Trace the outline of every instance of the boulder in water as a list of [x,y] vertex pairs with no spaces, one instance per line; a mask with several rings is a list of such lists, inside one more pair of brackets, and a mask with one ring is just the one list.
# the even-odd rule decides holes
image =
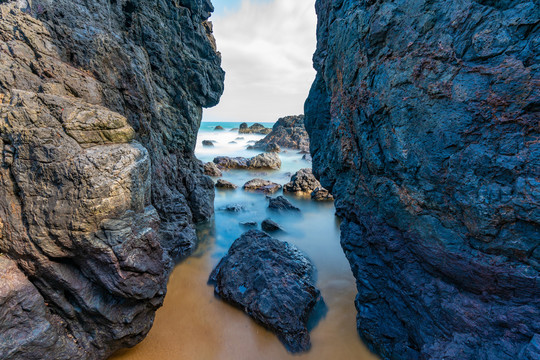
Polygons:
[[267,180],[257,178],[249,181],[244,184],[243,189],[247,191],[251,191],[260,192],[267,194],[272,194],[276,192],[281,189],[281,185]]
[[214,130],[215,131],[222,131],[226,130],[221,126],[220,127],[219,125],[215,127]]
[[233,190],[238,188],[238,186],[228,181],[222,179],[218,179],[216,184],[215,187],[219,189],[226,190]]
[[300,209],[292,204],[283,196],[277,196],[279,197],[269,199],[269,203],[268,208],[275,211],[293,211],[300,212]]
[[224,300],[242,309],[256,321],[275,333],[289,351],[295,353],[310,350],[310,340],[307,324],[309,316],[315,306],[321,299],[320,291],[315,287],[314,267],[304,254],[293,245],[274,238],[263,232],[256,230],[249,230],[233,243],[227,254],[219,263],[210,275],[210,281],[215,284],[215,292]]
[[267,232],[271,232],[284,231],[282,227],[271,219],[265,219],[261,224],[262,231],[263,230]]
[[202,143],[203,146],[208,147],[214,147],[214,141],[208,140],[203,140]]
[[320,188],[321,186],[320,182],[314,176],[311,168],[305,168],[300,170],[291,177],[291,181],[284,185],[284,191],[287,192],[302,196],[309,196],[316,188]]

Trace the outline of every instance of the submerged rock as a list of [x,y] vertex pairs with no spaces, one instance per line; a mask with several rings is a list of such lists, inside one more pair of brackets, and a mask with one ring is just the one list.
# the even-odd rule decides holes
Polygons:
[[214,141],[208,140],[203,140],[202,143],[203,146],[210,147],[214,147]]
[[220,177],[223,175],[222,174],[221,170],[217,167],[215,163],[211,162],[208,162],[203,165],[204,170],[204,174],[209,176],[216,177]]
[[241,204],[229,204],[219,209],[221,210],[229,212],[241,212],[246,210],[246,209],[245,205]]
[[227,254],[219,263],[210,275],[210,281],[215,284],[215,292],[224,300],[242,309],[256,321],[275,333],[289,351],[295,353],[309,350],[311,345],[307,324],[309,316],[317,302],[321,300],[320,291],[315,287],[314,272],[314,266],[294,245],[275,239],[263,232],[255,230],[249,230],[233,243]]
[[247,222],[241,222],[240,225],[244,227],[250,228],[251,227],[257,227],[257,222],[253,221],[249,221]]
[[278,154],[272,153],[264,153],[255,156],[249,159],[242,157],[237,157],[233,158],[225,156],[217,157],[213,160],[217,167],[221,169],[247,169],[251,170],[262,169],[270,169],[275,170],[280,169],[281,165],[281,161]]
[[270,219],[265,219],[261,224],[262,231],[271,232],[283,231],[283,228],[278,224],[272,220]]
[[283,196],[277,196],[279,197],[269,199],[269,203],[268,208],[277,211],[295,211],[300,212],[300,209],[292,204]]
[[272,194],[280,190],[282,186],[276,183],[266,180],[256,178],[258,179],[253,179],[247,182],[243,185],[243,189],[247,191],[251,191],[260,192],[267,194]]
[[223,127],[218,125],[218,127],[217,125],[214,129],[214,131],[221,131],[225,130]]
[[309,153],[309,137],[304,125],[304,115],[299,115],[297,116],[289,116],[279,119],[265,138],[256,142],[253,148],[267,150],[269,146],[276,145],[283,148],[294,149],[298,149]]
[[222,179],[218,179],[220,180],[217,180],[215,187],[220,189],[227,190],[233,190],[238,188],[238,186],[228,181]]
[[540,64],[539,42],[540,2],[525,0],[485,0],[333,1],[317,0],[318,46],[313,60],[318,73],[305,106],[307,130],[310,134],[314,173],[335,196],[337,214],[343,219],[341,241],[358,283],[357,326],[362,337],[384,359],[475,359],[519,360],[529,358],[529,350],[538,349],[540,329],[540,211],[540,155],[539,100]]
[[310,196],[313,191],[318,188],[322,187],[319,181],[314,176],[311,168],[305,168],[301,169],[291,177],[291,181],[283,186],[285,192],[293,193],[300,196]]

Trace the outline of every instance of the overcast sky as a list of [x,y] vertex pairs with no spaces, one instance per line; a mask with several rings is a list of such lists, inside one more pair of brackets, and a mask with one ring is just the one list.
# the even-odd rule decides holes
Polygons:
[[316,45],[316,17],[314,7],[315,0],[213,0],[215,11],[211,19],[213,23],[218,49],[222,54],[222,67],[226,71],[225,91],[218,106],[204,111],[204,121],[274,122],[281,116],[303,114],[303,105],[315,76],[312,64],[312,58]]

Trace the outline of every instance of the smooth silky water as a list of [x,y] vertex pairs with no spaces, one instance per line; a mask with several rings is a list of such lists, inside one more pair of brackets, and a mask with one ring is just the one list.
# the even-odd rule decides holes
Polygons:
[[[198,227],[199,246],[193,255],[176,266],[168,282],[168,292],[162,308],[158,310],[154,325],[147,338],[133,349],[123,350],[112,356],[116,360],[180,359],[199,360],[222,359],[228,360],[285,359],[352,359],[361,360],[376,359],[361,341],[356,330],[356,311],[354,305],[356,290],[355,281],[340,245],[339,220],[335,217],[333,204],[328,202],[318,202],[287,195],[288,199],[302,210],[300,214],[279,214],[268,210],[265,195],[245,192],[241,187],[247,181],[257,177],[285,184],[298,169],[312,166],[295,149],[280,153],[282,168],[278,171],[254,171],[232,170],[223,172],[223,178],[239,186],[237,190],[229,191],[216,190],[214,219]],[[256,323],[240,310],[214,297],[213,286],[207,284],[209,275],[213,268],[226,253],[231,244],[247,229],[241,226],[240,222],[255,221],[259,223],[268,217],[280,224],[287,232],[272,235],[292,243],[307,254],[317,268],[317,285],[321,292],[327,308],[320,308],[310,322],[312,347],[309,352],[298,355],[289,354],[276,336]],[[218,155],[252,157],[261,151],[245,150],[250,141],[260,140],[263,135],[241,134],[230,129],[238,127],[240,123],[205,123],[201,124],[196,151],[196,156],[204,162],[211,161]],[[245,212],[233,213],[220,210],[228,204],[241,204],[245,206]],[[216,140],[215,147],[202,147],[202,140]],[[223,126],[226,131],[212,131],[217,124]],[[272,196],[281,195],[281,191]]]

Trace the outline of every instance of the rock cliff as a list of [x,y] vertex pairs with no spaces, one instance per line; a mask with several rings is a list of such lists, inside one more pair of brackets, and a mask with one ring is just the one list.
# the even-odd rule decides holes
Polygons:
[[56,0],[0,1],[0,315],[0,359],[103,359],[118,348],[132,346],[142,340],[151,327],[155,310],[162,304],[172,258],[186,254],[196,241],[194,223],[207,218],[213,213],[213,183],[203,173],[202,166],[193,153],[203,107],[216,105],[223,90],[223,75],[208,19],[213,8],[209,0],[179,0],[158,2],[147,0]]
[[358,295],[356,299],[358,332],[383,359],[531,359],[540,357],[540,144],[539,140],[540,62],[540,4],[536,1],[424,0],[392,1],[317,0],[318,46],[313,62],[318,73],[305,106],[306,128],[310,135],[314,172],[336,198],[337,213],[342,217],[342,245],[357,279]]

